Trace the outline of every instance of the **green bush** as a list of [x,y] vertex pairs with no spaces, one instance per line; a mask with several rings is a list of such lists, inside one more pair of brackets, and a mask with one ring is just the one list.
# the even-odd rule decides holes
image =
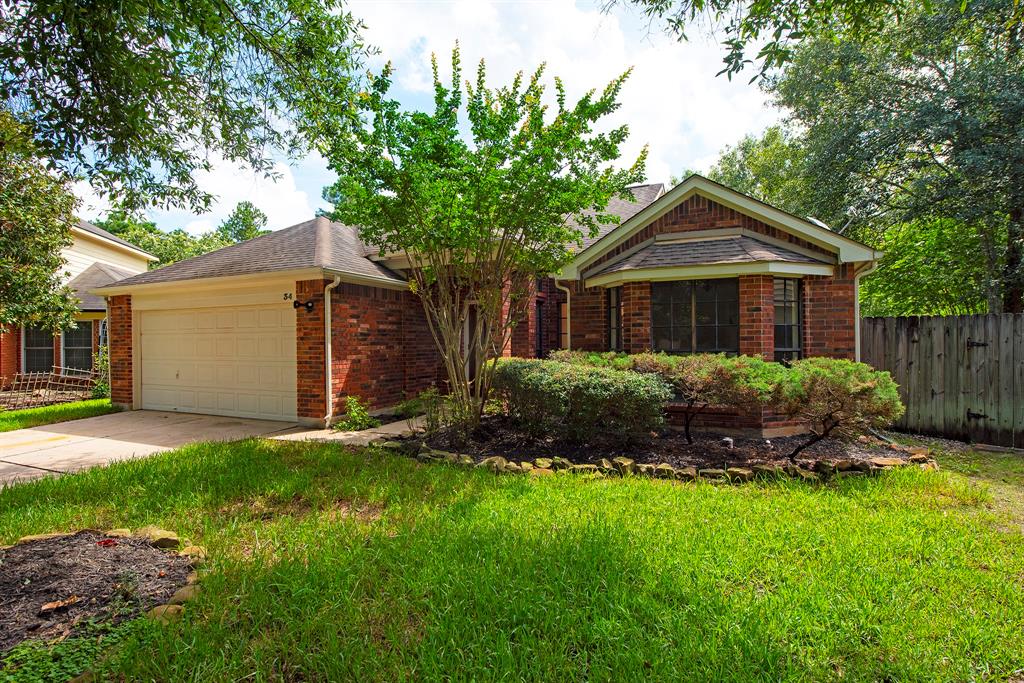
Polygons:
[[345,401],[346,405],[346,413],[345,418],[336,423],[335,428],[342,431],[360,431],[377,427],[381,424],[379,420],[369,415],[368,408],[365,402],[357,396],[351,395],[346,397]]
[[505,403],[507,413],[525,432],[536,437],[557,434],[574,443],[584,443],[596,437],[604,437],[623,443],[634,442],[663,424],[663,406],[672,394],[670,387],[658,376],[551,360],[509,359],[498,362],[493,381],[494,395]]
[[875,370],[866,364],[846,360],[815,357],[794,362],[784,375],[776,398],[786,414],[808,421],[812,431],[812,437],[789,454],[792,460],[805,448],[827,437],[852,438],[870,429],[888,426],[902,415],[905,409],[899,397],[897,386],[888,372]]
[[107,346],[99,346],[99,350],[94,355],[94,368],[97,375],[94,380],[91,392],[92,398],[96,399],[109,398],[110,394],[109,371],[109,358]]

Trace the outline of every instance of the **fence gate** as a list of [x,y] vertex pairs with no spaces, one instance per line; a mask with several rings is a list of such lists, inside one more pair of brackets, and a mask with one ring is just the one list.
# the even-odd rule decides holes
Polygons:
[[1024,314],[989,314],[985,315],[864,318],[861,323],[862,360],[878,369],[888,370],[900,386],[900,394],[907,408],[906,414],[896,425],[902,429],[989,444],[1024,448]]

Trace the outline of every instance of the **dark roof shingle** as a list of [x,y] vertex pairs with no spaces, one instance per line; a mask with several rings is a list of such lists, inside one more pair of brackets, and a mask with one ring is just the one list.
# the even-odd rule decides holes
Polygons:
[[131,277],[116,284],[122,286],[200,279],[309,268],[319,268],[400,283],[406,281],[389,269],[365,257],[366,247],[359,238],[356,228],[331,221],[323,216],[311,220],[205,254]]
[[[604,212],[614,215],[619,218],[619,223],[601,226],[597,234],[592,237],[588,235],[584,236],[580,252],[587,249],[603,237],[653,202],[664,193],[665,188],[662,183],[631,186],[628,191],[633,195],[633,201],[618,197],[611,198]],[[580,227],[574,220],[569,223],[575,227]],[[594,211],[589,211],[585,214],[593,215]]]
[[821,261],[794,251],[744,235],[700,239],[686,239],[676,242],[653,242],[624,258],[593,274],[604,274],[629,270],[666,267],[763,262],[820,263]]
[[79,311],[104,311],[106,308],[104,298],[89,293],[90,291],[113,283],[133,275],[133,272],[107,264],[99,262],[95,262],[74,278],[69,281],[68,285],[79,300]]

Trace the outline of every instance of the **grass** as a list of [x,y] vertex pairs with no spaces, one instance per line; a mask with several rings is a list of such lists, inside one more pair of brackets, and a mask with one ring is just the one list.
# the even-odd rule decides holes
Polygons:
[[117,407],[112,405],[109,399],[94,399],[20,410],[0,412],[0,432],[4,432],[107,414],[118,411]]
[[[93,655],[94,638],[67,641],[51,652],[53,665],[89,658],[103,680],[427,680],[439,678],[529,680],[915,681],[1012,680],[1024,665],[1024,534],[1009,525],[986,484],[958,472],[893,471],[880,477],[811,486],[789,480],[733,487],[631,479],[588,480],[567,475],[535,479],[425,465],[367,450],[343,450],[329,444],[253,441],[204,445],[56,479],[36,481],[0,491],[0,544],[32,532],[161,524],[207,547],[212,557],[203,592],[182,623],[165,628],[138,621]],[[38,646],[13,651],[37,666],[24,674],[8,656],[7,677],[42,680]]]

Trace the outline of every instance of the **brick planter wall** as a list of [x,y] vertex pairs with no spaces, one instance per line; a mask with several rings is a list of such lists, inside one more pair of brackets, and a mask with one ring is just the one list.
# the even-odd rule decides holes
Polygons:
[[110,370],[111,402],[131,409],[133,402],[133,369],[132,364],[133,348],[132,325],[132,300],[130,295],[119,295],[108,298],[108,337]]

